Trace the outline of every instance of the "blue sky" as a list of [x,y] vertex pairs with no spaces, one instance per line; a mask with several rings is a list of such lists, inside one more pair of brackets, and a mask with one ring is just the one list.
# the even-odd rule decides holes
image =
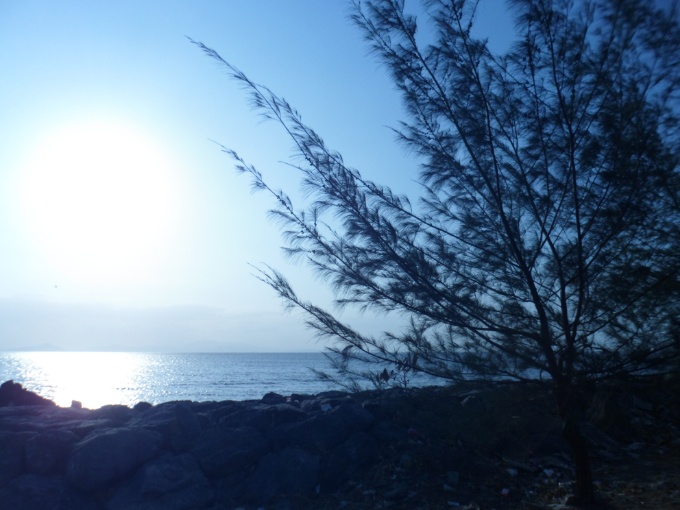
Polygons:
[[[266,212],[273,204],[265,194],[251,194],[247,177],[236,174],[232,163],[210,139],[230,147],[259,168],[275,186],[286,188],[295,198],[296,176],[285,164],[292,144],[277,125],[263,122],[249,107],[244,94],[222,69],[187,40],[186,36],[205,43],[248,74],[287,99],[344,159],[367,176],[407,193],[413,189],[418,163],[403,153],[387,126],[396,126],[402,114],[400,100],[386,73],[370,55],[359,31],[348,18],[350,3],[340,0],[119,1],[115,2],[8,0],[0,4],[0,196],[0,350],[15,350],[46,344],[77,350],[305,351],[322,349],[296,314],[285,314],[273,291],[253,277],[250,264],[268,263],[289,275],[296,290],[306,298],[329,303],[329,292],[306,269],[282,258],[278,228],[269,222]],[[511,23],[501,0],[482,0],[479,25],[494,49],[502,49],[510,37]],[[362,315],[355,320],[375,330],[384,324]]]

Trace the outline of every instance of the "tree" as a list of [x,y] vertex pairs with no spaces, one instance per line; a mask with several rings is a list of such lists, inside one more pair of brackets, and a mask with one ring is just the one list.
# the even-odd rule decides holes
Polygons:
[[[676,10],[657,11],[648,0],[516,0],[508,2],[516,18],[517,42],[503,55],[494,54],[472,32],[477,2],[435,0],[423,1],[424,21],[406,13],[403,0],[356,0],[352,19],[362,30],[375,55],[391,73],[410,119],[395,130],[398,140],[421,158],[421,195],[416,203],[364,177],[342,161],[285,101],[198,42],[202,49],[227,67],[231,75],[247,89],[257,111],[282,125],[294,142],[302,185],[310,201],[299,209],[284,192],[270,188],[260,172],[227,147],[241,171],[251,174],[255,188],[269,191],[278,200],[274,214],[283,224],[288,253],[302,257],[335,291],[338,305],[398,313],[409,320],[409,328],[376,336],[364,335],[326,310],[298,297],[281,273],[267,267],[259,274],[290,306],[304,310],[309,325],[330,344],[329,349],[346,371],[353,361],[379,360],[447,379],[537,379],[551,385],[576,468],[576,503],[592,504],[594,496],[587,445],[579,429],[579,387],[613,377],[667,370],[669,358],[678,356],[677,325],[680,272],[679,148],[680,40]],[[433,44],[421,44],[418,22],[436,38]]]

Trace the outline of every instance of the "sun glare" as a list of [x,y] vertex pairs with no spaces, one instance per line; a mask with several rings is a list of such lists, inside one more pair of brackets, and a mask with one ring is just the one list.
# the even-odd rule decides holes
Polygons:
[[32,160],[23,173],[21,196],[24,215],[28,222],[28,229],[46,261],[71,278],[92,282],[131,280],[139,278],[159,256],[176,222],[180,197],[180,190],[175,169],[167,150],[133,127],[113,122],[87,122],[63,127],[49,136],[37,147]]
[[37,393],[52,400],[59,406],[68,407],[74,399],[81,402],[84,407],[94,409],[108,404],[119,403],[133,405],[139,401],[139,378],[143,377],[146,368],[144,359],[131,353],[115,352],[30,352],[13,354],[23,359],[27,370],[23,378],[34,382]]

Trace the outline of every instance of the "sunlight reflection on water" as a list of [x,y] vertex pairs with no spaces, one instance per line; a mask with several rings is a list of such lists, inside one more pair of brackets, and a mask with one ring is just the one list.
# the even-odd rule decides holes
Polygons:
[[113,402],[121,403],[121,396],[131,404],[139,400],[139,380],[151,360],[131,353],[117,352],[35,352],[31,353],[12,353],[23,373],[21,379],[34,382],[31,389],[41,395],[54,401],[61,406],[69,406],[73,400],[78,400],[87,408],[97,408]]
[[[297,393],[315,394],[324,391],[341,388],[318,378],[309,368],[330,372],[328,360],[320,353],[146,353],[124,352],[15,352],[0,354],[0,382],[11,379],[28,389],[54,401],[60,406],[70,406],[73,399],[80,401],[84,407],[92,409],[111,404],[120,404],[131,406],[143,401],[154,404],[178,400],[211,401],[259,399],[270,391],[286,395]],[[412,380],[413,385],[436,384],[433,379]]]
[[327,369],[326,359],[319,353],[230,353],[212,354],[190,353],[181,354],[161,353],[93,352],[16,352],[0,354],[0,382],[10,379],[23,384],[26,388],[54,401],[61,406],[70,406],[73,399],[79,401],[87,408],[97,408],[109,404],[120,404],[132,406],[141,401],[156,404],[173,400],[193,400],[197,401],[258,399],[271,390],[285,395],[293,393],[316,393],[333,389],[329,384],[321,381],[310,371],[310,367]]

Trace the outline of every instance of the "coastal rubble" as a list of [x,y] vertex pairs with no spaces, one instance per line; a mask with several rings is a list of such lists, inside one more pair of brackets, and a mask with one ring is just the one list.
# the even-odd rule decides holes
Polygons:
[[[484,388],[447,387],[287,396],[270,393],[256,401],[141,403],[133,407],[113,405],[91,410],[77,407],[61,408],[8,380],[0,389],[0,482],[0,510],[176,510],[344,508],[462,508],[531,509],[559,507],[568,494],[572,476],[569,456],[544,389],[521,385]],[[620,389],[595,392],[584,415],[584,428],[599,463],[600,489],[622,492],[622,482],[611,475],[633,461],[645,466],[650,452],[672,458],[680,447],[677,391],[661,384],[646,389],[634,397]],[[677,468],[661,482],[653,481],[671,503],[680,502]],[[639,472],[635,478],[643,480],[647,474]]]
[[[2,386],[11,394],[0,411],[0,510],[30,509],[166,509],[183,510],[227,508],[231,505],[264,505],[287,495],[313,494],[334,489],[377,459],[382,427],[375,428],[376,417],[348,394],[335,392],[311,396],[286,397],[272,393],[257,401],[191,402],[170,402],[157,405],[139,404],[131,408],[117,404],[92,410],[79,407],[61,408],[9,381]],[[392,435],[408,438],[405,427]]]

